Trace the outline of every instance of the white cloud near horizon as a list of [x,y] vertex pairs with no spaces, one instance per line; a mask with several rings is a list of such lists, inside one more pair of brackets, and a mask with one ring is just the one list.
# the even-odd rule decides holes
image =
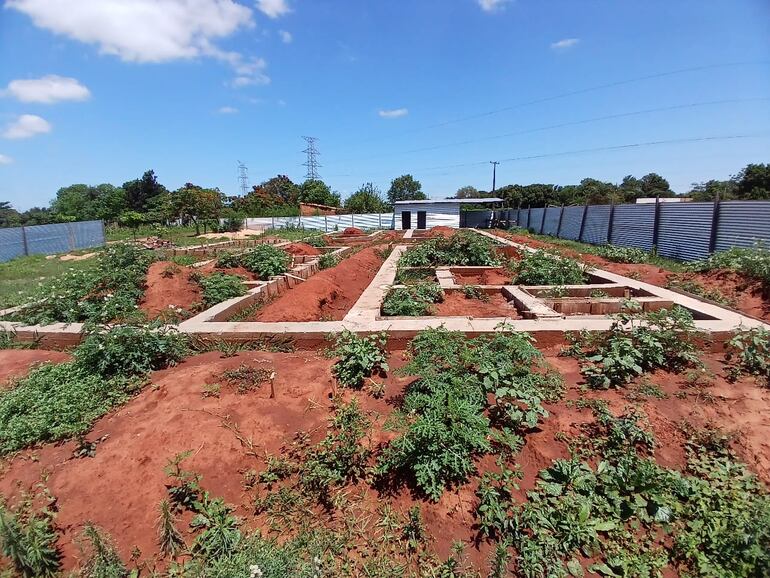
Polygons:
[[382,118],[397,118],[402,117],[408,115],[408,108],[397,108],[399,109],[381,110],[378,111],[378,115]]
[[286,0],[257,0],[256,5],[259,10],[270,18],[275,19],[291,12],[292,11]]
[[[36,26],[77,41],[96,46],[100,53],[112,55],[126,62],[147,63],[159,63],[200,58],[210,58],[226,63],[233,68],[237,77],[250,76],[242,70],[250,69],[255,73],[248,84],[265,84],[270,81],[264,72],[264,60],[221,49],[214,43],[218,40],[228,37],[241,30],[254,27],[253,12],[250,8],[232,0],[105,0],[94,1],[73,0],[6,0],[5,7],[28,15]],[[246,84],[241,80],[238,85]]]
[[482,10],[489,13],[498,11],[503,9],[504,5],[510,2],[512,0],[477,0],[478,3]]
[[23,114],[8,125],[2,135],[6,139],[23,139],[32,137],[38,134],[44,134],[52,131],[52,125],[40,116],[28,114]]
[[10,82],[5,90],[0,91],[0,94],[12,97],[21,102],[30,103],[52,104],[63,101],[84,101],[89,99],[91,95],[89,89],[74,78],[55,75],[47,75],[36,79],[17,79]]
[[219,108],[217,112],[220,114],[236,114],[240,111],[236,108],[231,106],[223,106]]
[[575,47],[580,42],[580,38],[566,38],[552,43],[550,46],[552,50],[566,50]]
[[0,165],[6,165],[14,163],[12,158],[7,156],[7,155],[0,154]]
[[288,44],[292,42],[293,40],[293,36],[290,32],[283,30],[279,30],[278,32],[281,39],[283,43]]

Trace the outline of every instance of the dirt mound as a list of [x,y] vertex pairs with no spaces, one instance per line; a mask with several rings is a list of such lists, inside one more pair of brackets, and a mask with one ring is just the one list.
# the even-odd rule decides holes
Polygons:
[[9,349],[7,350],[0,350],[0,389],[3,389],[7,382],[14,378],[25,376],[35,364],[49,361],[56,363],[60,363],[72,359],[69,354],[59,351],[31,349]]
[[500,293],[489,295],[487,300],[468,298],[460,291],[447,291],[443,302],[435,305],[436,316],[463,316],[479,318],[506,317],[510,319],[519,319],[520,315],[514,306],[510,304]]
[[335,267],[321,271],[304,282],[297,285],[264,307],[250,320],[270,322],[289,321],[341,320],[372,280],[379,269],[383,260],[376,249],[369,247],[346,259]]
[[426,236],[431,238],[442,237],[450,237],[456,234],[457,230],[453,228],[445,226],[434,226],[427,232]]
[[453,273],[456,283],[463,285],[511,285],[511,274],[500,268],[494,268],[492,269],[485,269],[478,273]]
[[354,227],[348,227],[342,231],[342,235],[347,236],[358,236],[365,235],[364,231],[358,228]]
[[283,250],[293,255],[319,255],[322,253],[319,249],[308,244],[303,242],[297,242],[291,244],[287,246],[282,247]]
[[146,278],[146,289],[139,308],[146,313],[148,318],[154,319],[166,313],[175,306],[188,311],[194,303],[200,303],[202,299],[200,286],[189,278],[195,269],[182,266],[169,261],[157,261],[150,266]]

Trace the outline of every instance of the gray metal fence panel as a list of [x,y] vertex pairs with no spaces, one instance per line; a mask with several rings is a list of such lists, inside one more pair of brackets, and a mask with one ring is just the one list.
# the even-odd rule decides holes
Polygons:
[[610,243],[618,246],[635,247],[648,251],[652,249],[655,208],[655,204],[625,204],[615,206],[613,217],[613,223]]
[[103,225],[103,221],[84,221],[82,222],[68,223],[76,249],[81,249],[97,247],[103,245],[105,241]]
[[770,201],[725,201],[720,203],[716,241],[716,251],[722,251],[734,246],[741,247],[752,247],[760,240],[766,247],[770,247]]
[[713,217],[713,203],[661,203],[657,252],[663,256],[685,261],[701,259],[709,255],[711,225]]
[[474,228],[488,228],[494,216],[494,212],[489,210],[473,210],[469,211],[461,211],[460,218],[461,227]]
[[608,238],[609,220],[611,205],[592,205],[587,208],[588,211],[586,215],[582,241],[587,243],[596,244],[602,244],[607,243]]
[[546,209],[543,230],[543,234],[556,236],[559,225],[559,221],[562,209],[561,207],[550,207]]
[[584,206],[570,206],[564,208],[564,214],[562,218],[560,233],[561,238],[572,240],[577,240],[580,232],[580,228],[584,210]]
[[528,227],[529,230],[540,234],[540,230],[545,209],[543,208],[534,208],[530,210],[530,217]]
[[72,245],[69,231],[65,224],[50,224],[48,225],[42,225],[25,227],[27,239],[28,254],[51,254],[71,251]]
[[17,257],[24,255],[24,246],[23,233],[21,228],[0,228],[0,262],[5,262]]

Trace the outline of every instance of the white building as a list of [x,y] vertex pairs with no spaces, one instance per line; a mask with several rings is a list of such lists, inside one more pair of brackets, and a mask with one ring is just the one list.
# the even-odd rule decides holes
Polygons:
[[480,198],[478,199],[452,199],[409,201],[396,201],[394,205],[394,224],[396,230],[409,229],[429,229],[436,226],[443,226],[460,228],[460,217],[461,205],[489,204],[502,203],[503,199],[495,198]]

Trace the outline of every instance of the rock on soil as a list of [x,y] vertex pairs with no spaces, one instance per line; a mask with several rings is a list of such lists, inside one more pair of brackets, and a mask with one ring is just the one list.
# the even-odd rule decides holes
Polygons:
[[321,271],[303,282],[296,285],[260,310],[250,320],[267,322],[290,321],[341,320],[355,303],[377,273],[383,261],[377,249],[370,247],[362,250],[350,257],[342,260],[337,266]]
[[61,363],[70,360],[71,356],[67,353],[59,351],[36,349],[10,349],[6,350],[0,350],[0,389],[3,389],[6,384],[14,378],[24,377],[31,370],[34,365],[45,362]]

